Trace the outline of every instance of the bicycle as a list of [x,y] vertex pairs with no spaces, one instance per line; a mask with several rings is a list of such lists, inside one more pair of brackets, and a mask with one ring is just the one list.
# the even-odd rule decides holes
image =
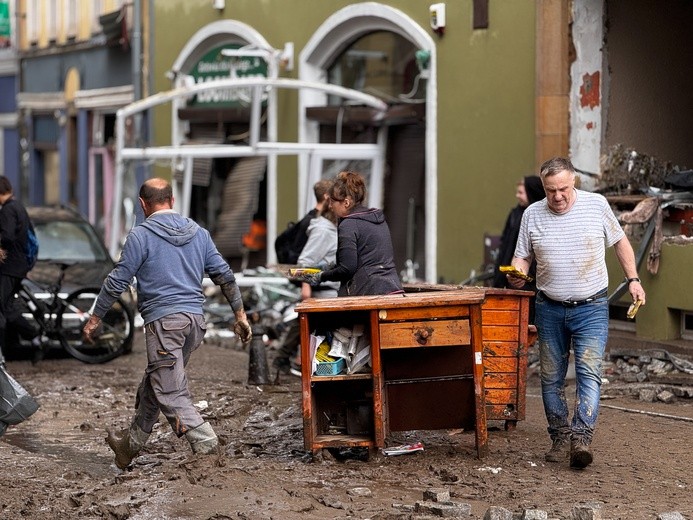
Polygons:
[[65,296],[61,291],[66,269],[72,264],[58,263],[60,273],[56,282],[51,284],[43,284],[27,278],[23,278],[17,297],[38,327],[42,339],[58,344],[67,352],[80,361],[91,364],[104,363],[131,351],[134,332],[134,316],[122,298],[118,298],[102,320],[101,332],[92,343],[85,342],[82,337],[82,330],[92,313],[100,288],[96,287],[81,288]]

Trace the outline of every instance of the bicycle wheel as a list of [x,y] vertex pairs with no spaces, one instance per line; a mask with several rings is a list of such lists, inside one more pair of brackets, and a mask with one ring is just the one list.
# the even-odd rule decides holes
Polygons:
[[121,299],[117,300],[103,318],[100,331],[92,343],[84,342],[82,336],[82,330],[89,317],[89,313],[99,293],[99,289],[81,289],[68,296],[56,320],[60,342],[64,349],[74,357],[84,362],[93,364],[107,362],[131,350],[134,331],[134,317]]

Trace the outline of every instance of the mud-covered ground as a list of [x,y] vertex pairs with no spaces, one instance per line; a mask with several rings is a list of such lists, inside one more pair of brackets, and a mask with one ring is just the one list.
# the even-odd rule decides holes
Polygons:
[[[146,361],[140,341],[132,354],[103,365],[87,365],[69,358],[49,358],[36,365],[24,360],[8,361],[8,369],[37,398],[42,408],[28,421],[11,429],[0,440],[0,518],[5,519],[331,519],[335,518],[380,519],[416,518],[411,509],[428,489],[449,489],[453,501],[471,504],[472,518],[482,518],[489,505],[502,506],[517,514],[530,507],[548,511],[550,518],[569,518],[574,503],[601,501],[603,519],[654,519],[659,513],[676,511],[693,520],[693,404],[688,400],[672,404],[646,403],[625,397],[604,400],[594,445],[595,463],[583,472],[543,461],[548,442],[536,375],[530,375],[527,396],[527,417],[515,431],[505,432],[501,424],[490,423],[489,456],[480,462],[475,456],[473,433],[450,431],[396,433],[390,444],[422,440],[426,448],[422,452],[394,457],[374,456],[365,461],[353,456],[340,461],[326,454],[313,459],[303,451],[300,379],[284,375],[276,386],[247,386],[248,352],[221,345],[206,344],[192,358],[189,369],[195,401],[208,401],[205,412],[224,444],[219,455],[193,456],[186,441],[175,437],[166,423],[161,421],[132,470],[122,472],[115,467],[111,452],[103,441],[105,429],[126,427],[132,411],[134,393]],[[628,412],[617,408],[648,411],[658,415]]]

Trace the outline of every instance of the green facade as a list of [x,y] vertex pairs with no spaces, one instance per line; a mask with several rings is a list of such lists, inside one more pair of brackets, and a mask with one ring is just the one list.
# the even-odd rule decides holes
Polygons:
[[[443,36],[435,35],[429,25],[429,3],[416,0],[390,0],[379,3],[402,12],[434,38],[437,55],[437,144],[437,282],[460,283],[483,264],[485,234],[500,235],[509,210],[515,205],[515,185],[523,176],[535,173],[535,162],[546,158],[535,158],[536,4],[533,0],[495,0],[489,3],[489,24],[487,29],[472,29],[474,1],[470,0],[446,2],[446,28]],[[166,74],[191,37],[208,24],[221,20],[235,20],[253,28],[276,49],[281,49],[287,41],[294,44],[295,69],[289,72],[281,71],[280,77],[299,78],[299,55],[321,24],[341,9],[359,4],[340,0],[226,0],[223,12],[214,9],[210,0],[154,0],[152,53],[153,93],[170,89],[171,83]],[[693,311],[693,299],[688,295],[692,276],[687,266],[693,265],[693,247],[665,245],[662,250],[659,273],[650,276],[643,264],[640,275],[648,295],[648,303],[638,314],[635,328],[638,338],[668,340],[680,337],[681,311]],[[297,215],[297,161],[295,157],[278,157],[278,233]],[[296,95],[279,91],[279,141],[297,141],[298,109]],[[156,109],[153,125],[155,144],[168,144],[170,137],[170,108]],[[608,260],[612,291],[618,285],[623,273],[610,250]],[[168,175],[168,169],[162,169],[157,174]]]
[[[472,29],[473,1],[446,2],[446,28],[443,37],[436,36],[438,60],[438,278],[448,282],[460,282],[483,263],[483,233],[500,234],[508,212],[515,204],[514,194],[516,182],[534,170],[534,31],[535,4],[528,0],[489,1],[489,28]],[[329,16],[353,2],[333,0],[227,0],[224,12],[213,9],[209,0],[156,0],[153,45],[154,92],[171,89],[171,85],[165,74],[188,40],[203,26],[221,19],[234,19],[253,27],[276,48],[282,48],[285,42],[294,42],[296,59],[312,35]],[[279,229],[296,216],[296,159],[279,158]],[[429,3],[415,0],[381,2],[403,12],[432,34],[429,23]],[[279,107],[279,140],[295,140],[297,124],[295,102],[293,97]],[[155,141],[159,144],[167,142],[170,132],[168,109],[159,109],[154,121]],[[298,77],[298,70],[280,73],[280,77]]]

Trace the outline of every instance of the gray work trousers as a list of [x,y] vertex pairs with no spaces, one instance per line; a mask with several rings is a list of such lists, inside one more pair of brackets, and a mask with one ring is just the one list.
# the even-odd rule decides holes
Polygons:
[[200,345],[204,337],[206,326],[202,315],[187,313],[175,313],[149,323],[145,327],[145,340],[148,362],[146,370],[138,389],[135,406],[136,410],[134,422],[144,432],[151,433],[154,424],[158,421],[159,413],[163,413],[177,436],[181,437],[188,431],[201,425],[204,420],[193,404],[185,369],[191,355]]

